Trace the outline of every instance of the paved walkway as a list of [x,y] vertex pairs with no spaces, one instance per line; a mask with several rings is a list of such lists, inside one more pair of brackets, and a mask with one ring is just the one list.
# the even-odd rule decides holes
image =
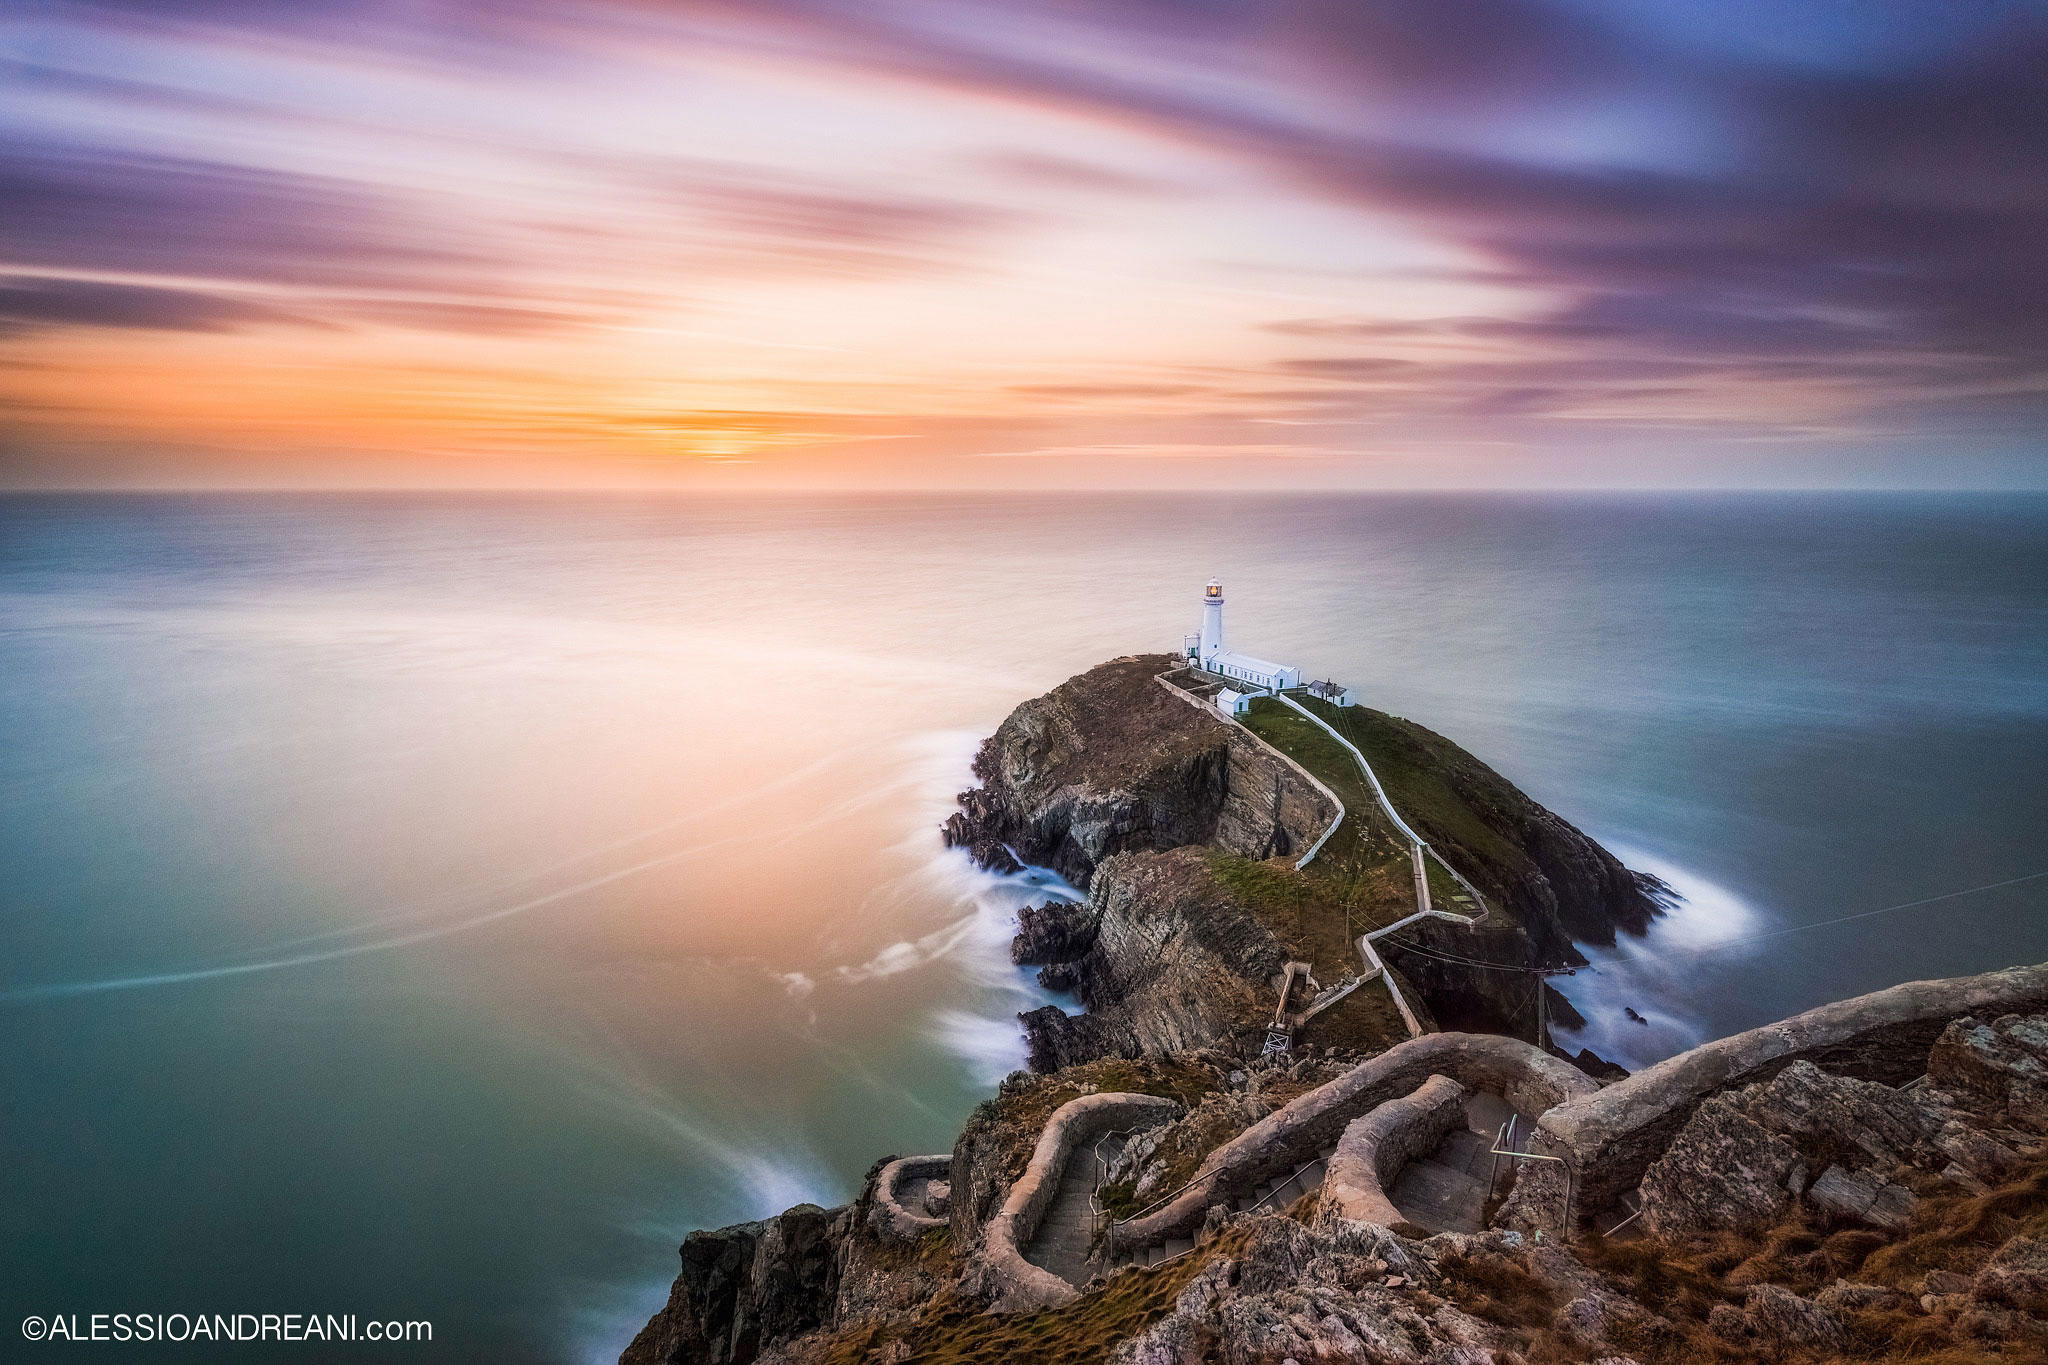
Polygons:
[[1082,1147],[1071,1154],[1054,1197],[1024,1253],[1026,1260],[1077,1286],[1085,1284],[1100,1267],[1089,1255],[1096,1228],[1093,1195],[1104,1163],[1114,1160],[1128,1138],[1119,1134]]

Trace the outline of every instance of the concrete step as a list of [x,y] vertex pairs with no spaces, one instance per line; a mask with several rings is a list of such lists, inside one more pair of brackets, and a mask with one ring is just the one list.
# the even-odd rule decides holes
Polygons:
[[1487,1191],[1485,1183],[1458,1167],[1427,1159],[1408,1163],[1387,1193],[1395,1206],[1408,1220],[1434,1232],[1445,1231],[1478,1232]]

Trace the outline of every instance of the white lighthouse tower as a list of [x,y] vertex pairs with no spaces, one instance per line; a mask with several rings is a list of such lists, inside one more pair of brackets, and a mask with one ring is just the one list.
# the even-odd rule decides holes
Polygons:
[[[1220,579],[1211,578],[1202,592],[1203,614],[1199,636],[1186,636],[1186,646],[1191,662],[1204,671],[1225,680],[1230,688],[1272,692],[1300,686],[1300,670],[1268,660],[1229,651],[1225,646],[1223,623],[1224,594]],[[1239,693],[1232,691],[1224,694],[1235,698]]]
[[1225,599],[1220,579],[1211,578],[1203,590],[1203,610],[1198,657],[1205,668],[1209,666],[1213,658],[1224,651],[1223,607]]

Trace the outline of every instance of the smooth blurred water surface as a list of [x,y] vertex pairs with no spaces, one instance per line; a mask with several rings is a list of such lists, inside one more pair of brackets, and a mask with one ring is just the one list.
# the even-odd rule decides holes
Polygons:
[[[1754,935],[2048,869],[2048,499],[2004,496],[751,497],[257,495],[0,498],[0,1083],[5,1089],[3,1322],[37,1312],[303,1311],[432,1319],[437,1342],[408,1359],[609,1360],[663,1298],[685,1230],[848,1197],[878,1156],[946,1149],[969,1108],[1023,1055],[1012,1015],[1042,998],[1005,957],[1008,916],[1035,888],[974,873],[935,836],[975,744],[1017,702],[1109,655],[1176,645],[1212,572],[1226,579],[1232,644],[1359,685],[1365,701],[1434,726],[1691,898],[1649,941],[1606,953],[1564,988],[1593,1016],[1582,1040],[1631,1062],[1893,980],[2048,958],[2048,880],[1758,942]],[[308,1359],[305,1347],[240,1347],[241,1358]]]

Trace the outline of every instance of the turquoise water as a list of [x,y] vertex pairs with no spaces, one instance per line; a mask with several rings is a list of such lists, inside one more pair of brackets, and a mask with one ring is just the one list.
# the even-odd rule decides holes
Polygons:
[[[273,495],[0,499],[0,1084],[5,1086],[6,1328],[32,1312],[325,1312],[432,1320],[436,1339],[406,1359],[609,1360],[664,1295],[685,1230],[849,1195],[877,1156],[945,1149],[967,1111],[1023,1054],[1011,1016],[1042,998],[1006,960],[1006,919],[1035,888],[975,873],[935,839],[974,744],[1017,702],[1107,655],[1176,645],[1212,572],[1226,579],[1232,645],[1355,683],[1365,700],[1439,728],[1690,896],[1648,943],[1607,955],[1565,987],[1593,1018],[1584,1039],[1632,1063],[1829,998],[1907,978],[2048,958],[2048,880],[1764,940],[1754,936],[2048,869],[2048,499],[1932,496],[766,498]],[[207,1349],[101,1347],[95,1358],[212,1358]],[[307,1346],[238,1346],[238,1358],[314,1359]]]

